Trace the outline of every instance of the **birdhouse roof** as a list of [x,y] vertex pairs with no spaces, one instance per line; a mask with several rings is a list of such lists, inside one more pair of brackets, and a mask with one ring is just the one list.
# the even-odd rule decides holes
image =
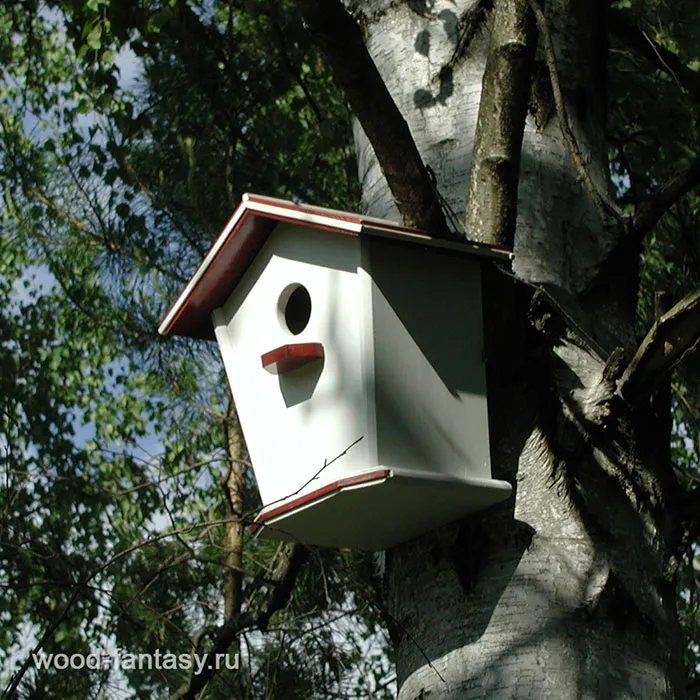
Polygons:
[[164,317],[159,328],[159,334],[209,339],[214,339],[213,328],[210,318],[211,312],[223,304],[278,223],[287,222],[353,236],[377,236],[462,254],[509,260],[513,254],[504,249],[474,243],[436,238],[424,232],[403,226],[387,220],[252,194],[245,194],[228,223],[192,277]]

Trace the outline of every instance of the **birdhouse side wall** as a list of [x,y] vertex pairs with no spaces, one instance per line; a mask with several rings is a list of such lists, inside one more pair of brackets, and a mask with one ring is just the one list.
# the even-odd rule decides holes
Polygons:
[[[360,240],[355,237],[282,222],[277,226],[223,307],[213,314],[216,333],[264,506],[317,488],[376,464],[376,451],[368,418],[367,380],[363,365],[361,323],[363,291],[357,272],[360,261]],[[324,357],[282,374],[274,374],[262,367],[262,355],[289,344],[321,343]],[[311,306],[307,324],[297,334],[291,331],[285,317],[284,301],[299,284],[307,290]]]
[[483,337],[480,262],[476,259],[378,239],[364,239],[363,244],[363,266],[371,279],[371,323],[373,331],[373,365],[378,457],[380,465],[434,472],[459,478],[491,476]]

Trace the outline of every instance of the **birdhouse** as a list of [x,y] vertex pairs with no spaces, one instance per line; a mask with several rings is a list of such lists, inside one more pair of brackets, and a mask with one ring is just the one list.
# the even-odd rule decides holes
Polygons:
[[327,546],[373,550],[384,549],[508,498],[512,489],[507,482],[491,479],[483,333],[480,266],[485,259],[509,259],[510,253],[493,248],[438,239],[387,221],[254,195],[245,195],[235,213],[163,320],[159,333],[218,340],[263,504],[253,527],[264,537]]

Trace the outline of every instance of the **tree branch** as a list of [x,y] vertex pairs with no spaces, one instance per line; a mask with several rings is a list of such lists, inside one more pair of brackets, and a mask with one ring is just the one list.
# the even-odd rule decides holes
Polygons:
[[223,426],[226,451],[227,470],[221,485],[223,491],[227,517],[230,522],[225,526],[223,542],[224,554],[223,586],[224,592],[224,623],[240,613],[242,601],[242,586],[243,546],[244,526],[241,520],[243,512],[243,491],[244,469],[242,460],[243,452],[243,440],[239,422],[232,396],[228,392],[228,408]]
[[428,231],[434,235],[447,235],[447,225],[433,184],[416,146],[407,124],[386,87],[366,47],[359,26],[338,0],[302,0],[298,3],[310,34],[324,54],[348,100],[350,106],[368,137],[405,224]]
[[681,300],[659,319],[650,329],[618,383],[618,392],[623,398],[633,401],[641,400],[648,396],[662,378],[678,364],[686,354],[694,349],[700,340],[700,288]]
[[272,2],[268,2],[268,11],[267,16],[272,27],[283,64],[290,75],[301,89],[305,97],[307,102],[315,117],[317,124],[320,125],[324,120],[324,116],[321,110],[303,77],[301,69],[294,65],[286,46],[285,33],[278,16],[276,3]]
[[64,220],[78,230],[93,236],[91,229],[83,222],[77,219],[59,206],[39,189],[35,187],[32,187],[27,190],[27,195],[36,198],[49,209],[60,218]]
[[[177,20],[167,25],[169,34],[176,40],[176,48],[183,61],[186,72],[190,78],[198,87],[211,106],[212,111],[223,124],[236,124],[232,111],[236,107],[231,104],[228,90],[223,89],[221,73],[217,68],[218,64],[229,65],[225,44],[225,39],[219,32],[207,25],[185,0],[177,0]],[[237,71],[229,67],[226,78],[232,81],[239,96],[246,94],[239,83]]]
[[624,213],[606,192],[601,189],[593,180],[590,175],[569,122],[559,79],[555,52],[547,19],[539,3],[535,0],[527,0],[536,18],[537,26],[542,39],[541,44],[549,74],[556,112],[564,139],[580,178],[585,184],[602,219],[606,220],[610,214],[616,221],[625,222],[627,218]]
[[[608,9],[608,24],[610,31],[635,53],[666,74],[697,102],[700,103],[700,74],[684,64],[676,54],[658,44],[641,28],[632,23],[624,12],[616,9]],[[638,209],[627,229],[628,235],[640,240],[650,231],[671,205],[700,184],[700,157],[683,171],[670,177],[667,181],[658,186]]]
[[75,586],[62,611],[46,629],[41,638],[26,656],[24,661],[17,672],[13,675],[4,689],[0,698],[9,700],[14,698],[22,679],[32,664],[35,656],[45,645],[61,624],[66,620],[73,605],[83,592],[95,578],[105,571],[116,562],[137,550],[171,537],[178,537],[198,529],[207,528],[226,524],[227,520],[217,520],[204,523],[198,523],[162,533],[132,545],[116,553],[105,562],[96,568],[82,581]]
[[207,653],[201,674],[191,676],[187,683],[171,696],[171,700],[196,700],[198,694],[209,682],[217,671],[217,655],[226,654],[229,648],[242,630],[255,627],[263,631],[267,629],[270,620],[275,613],[285,607],[290,600],[299,572],[308,558],[308,549],[301,545],[288,545],[284,554],[279,561],[269,585],[268,594],[255,611],[237,615],[210,633],[213,638],[212,649]]
[[700,102],[700,74],[685,65],[675,53],[661,46],[639,27],[632,24],[628,19],[625,12],[615,9],[609,9],[608,24],[611,32],[615,35],[637,54],[668,75],[686,92],[696,101]]
[[700,158],[697,158],[692,164],[678,174],[671,176],[668,180],[657,187],[638,209],[632,219],[631,224],[628,228],[628,236],[632,236],[639,240],[645,236],[672,205],[682,197],[700,184]]
[[466,231],[471,240],[512,248],[516,225],[519,167],[523,133],[528,106],[530,80],[535,50],[535,25],[526,0],[496,0],[493,12],[494,19],[484,76],[470,173],[466,211]]

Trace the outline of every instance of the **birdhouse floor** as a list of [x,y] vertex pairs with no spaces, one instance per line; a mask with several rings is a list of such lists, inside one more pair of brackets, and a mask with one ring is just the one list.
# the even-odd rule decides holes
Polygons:
[[257,517],[253,530],[267,538],[322,546],[369,550],[385,549],[509,498],[512,488],[507,482],[481,478],[460,479],[405,469],[380,467],[327,483],[305,494],[268,505]]

